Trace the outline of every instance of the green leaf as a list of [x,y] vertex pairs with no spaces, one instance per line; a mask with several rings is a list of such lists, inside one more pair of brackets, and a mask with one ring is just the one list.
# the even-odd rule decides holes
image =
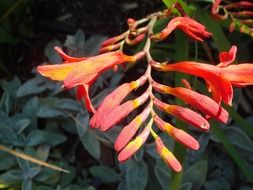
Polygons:
[[66,141],[68,139],[63,134],[52,132],[40,130],[32,130],[28,135],[26,139],[26,144],[29,146],[36,146],[42,144],[47,144],[53,147]]
[[204,186],[206,190],[216,190],[214,189],[221,190],[230,190],[231,188],[228,182],[223,178],[220,178],[219,176],[219,178],[208,181],[205,182]]
[[67,38],[64,44],[64,46],[71,50],[73,50],[71,51],[76,53],[74,54],[79,54],[80,57],[80,52],[77,52],[84,49],[85,39],[85,35],[83,31],[82,30],[78,30],[75,35],[67,35]]
[[66,167],[67,170],[71,172],[67,174],[65,173],[63,173],[61,177],[61,181],[60,183],[62,187],[64,187],[70,184],[76,177],[76,168],[74,167]]
[[80,103],[75,100],[66,98],[61,98],[63,99],[58,99],[56,103],[55,102],[55,107],[58,108],[65,110],[68,110],[75,111],[79,112],[82,108],[80,104]]
[[19,180],[23,179],[23,171],[21,170],[11,170],[7,172],[7,175],[13,179]]
[[171,178],[171,173],[169,172],[170,170],[165,164],[163,161],[163,160],[160,159],[156,161],[155,172],[156,177],[163,190],[167,190],[169,186]]
[[4,91],[5,92],[13,99],[16,99],[17,90],[18,90],[21,84],[21,82],[19,78],[15,76],[11,81],[0,80],[0,85]]
[[183,179],[184,183],[190,182],[191,184],[192,182],[192,189],[197,190],[201,188],[205,181],[207,174],[208,165],[207,161],[203,160],[196,163],[187,169],[185,173],[184,174]]
[[218,123],[213,122],[211,123],[212,127],[212,131],[218,138],[226,149],[229,154],[233,159],[238,166],[239,168],[242,172],[247,178],[249,181],[253,182],[253,174],[252,172],[247,165],[248,165],[247,163],[241,156],[230,142],[229,140],[222,130],[217,124]]
[[97,54],[99,50],[101,44],[106,38],[104,36],[98,35],[94,35],[90,37],[86,42],[84,48],[84,52],[85,56],[93,56]]
[[22,183],[22,190],[32,190],[32,180],[28,178],[25,178]]
[[95,177],[101,178],[102,182],[107,183],[113,183],[117,182],[120,178],[118,173],[114,170],[106,166],[96,166],[89,168],[90,173]]
[[36,77],[36,78],[31,79],[27,81],[23,84],[20,87],[17,91],[17,97],[21,97],[29,95],[38,94],[42,92],[47,89],[47,86],[45,82],[44,84],[44,79],[40,77]]
[[89,119],[90,119],[88,114],[83,114],[79,113],[75,119],[76,123],[76,126],[79,137],[82,137],[85,133],[89,125]]
[[17,129],[17,134],[23,133],[22,132],[30,125],[31,121],[28,119],[22,119],[18,120],[18,122],[16,122],[14,127],[15,129],[16,131]]
[[61,57],[54,49],[55,46],[61,47],[61,43],[57,40],[53,39],[55,40],[50,41],[47,45],[44,51],[45,54],[49,60],[50,63],[58,64],[62,62],[62,58]]
[[36,167],[32,167],[28,169],[29,170],[25,172],[25,177],[28,178],[32,179],[33,178],[41,172],[41,167],[35,166]]
[[5,170],[9,170],[12,166],[16,165],[16,161],[15,157],[12,156],[12,155],[2,152],[0,152],[0,161],[1,159],[0,164],[0,171]]
[[40,147],[39,145],[37,149],[36,156],[37,158],[43,161],[46,161],[47,160],[49,155],[50,147],[49,145],[40,145]]
[[148,178],[148,169],[146,163],[142,161],[143,162],[130,162],[129,168],[128,169],[126,173],[126,181],[128,188],[128,189],[135,190],[144,190],[147,184]]
[[57,108],[47,105],[41,107],[40,108],[37,113],[37,116],[43,118],[53,118],[57,117],[62,116],[66,117],[66,114],[62,111]]
[[227,126],[224,130],[225,135],[227,136],[231,143],[232,144],[239,148],[239,149],[243,149],[247,151],[252,153],[253,151],[253,142],[246,133],[239,128],[237,127],[231,126]]
[[101,153],[100,148],[100,143],[96,138],[93,133],[89,130],[81,137],[80,138],[81,142],[84,147],[93,157],[97,159],[99,158]]
[[16,157],[17,159],[18,164],[21,169],[25,171],[28,171],[30,167],[30,165],[28,161],[20,158],[18,157]]
[[0,139],[4,142],[11,144],[16,144],[16,143],[18,140],[18,138],[16,134],[13,129],[9,127],[2,123],[0,123]]
[[185,183],[181,185],[180,190],[191,190],[192,188],[192,183]]

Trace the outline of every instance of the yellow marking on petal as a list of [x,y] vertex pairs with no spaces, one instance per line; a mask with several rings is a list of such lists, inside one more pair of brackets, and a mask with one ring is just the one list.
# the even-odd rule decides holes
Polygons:
[[132,101],[133,103],[134,108],[137,108],[140,104],[139,100],[136,99]]
[[46,65],[38,66],[38,72],[42,75],[46,77],[48,77],[53,80],[63,81],[72,70],[78,66],[75,62],[75,64],[68,63],[70,64],[66,64],[50,65]]
[[138,126],[143,122],[142,117],[140,115],[135,118],[135,122],[136,122]]
[[136,89],[139,85],[137,81],[132,81],[130,84],[130,88],[132,89]]
[[166,133],[171,134],[173,129],[173,126],[171,124],[167,123],[165,123],[165,127],[163,128],[165,128],[165,132],[168,132]]
[[173,157],[173,154],[165,147],[163,147],[161,152],[161,156],[165,161],[166,159],[166,157]]
[[126,146],[126,149],[132,149],[134,147],[138,149],[140,146],[141,148],[142,142],[143,144],[142,138],[138,136],[139,137],[137,137]]

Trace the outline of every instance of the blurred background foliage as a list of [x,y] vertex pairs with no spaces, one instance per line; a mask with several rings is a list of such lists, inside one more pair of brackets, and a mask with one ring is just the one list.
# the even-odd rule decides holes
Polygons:
[[[25,153],[41,160],[68,170],[69,174],[53,170],[16,157],[0,150],[0,189],[45,190],[101,190],[140,190],[169,189],[173,179],[173,174],[156,153],[154,143],[148,143],[130,160],[123,164],[118,163],[116,153],[113,149],[113,143],[120,129],[120,125],[104,133],[91,129],[88,124],[90,116],[81,103],[75,100],[75,91],[66,91],[61,89],[61,84],[49,80],[37,74],[34,67],[45,62],[60,63],[62,58],[52,49],[56,45],[61,47],[69,54],[73,56],[88,56],[95,55],[98,51],[100,43],[108,36],[116,35],[126,30],[126,21],[128,17],[140,18],[154,11],[166,8],[160,0],[153,1],[145,0],[119,0],[104,1],[68,0],[64,1],[56,0],[0,0],[0,80],[0,144],[17,151]],[[242,90],[236,88],[233,108],[227,108],[231,116],[231,121],[225,126],[212,122],[212,129],[210,133],[201,133],[189,127],[189,132],[199,140],[201,147],[198,151],[187,150],[185,160],[180,190],[253,190],[253,182],[253,91],[250,87]],[[194,60],[217,63],[219,50],[228,50],[231,44],[238,45],[237,62],[244,62],[253,61],[252,53],[252,37],[237,31],[228,33],[228,21],[219,22],[212,19],[209,14],[211,1],[190,1],[189,12],[213,33],[213,38],[202,44],[188,40],[183,33],[178,32],[163,43],[154,43],[152,53],[158,60],[168,59],[172,61],[185,60]],[[102,75],[92,87],[91,92],[92,100],[96,106],[101,102],[102,98],[121,83],[135,79],[143,72],[145,64],[139,64],[127,70],[121,68],[118,72],[108,71]],[[153,73],[155,78],[164,81],[171,81],[178,80],[178,76],[163,76]],[[179,145],[166,135],[161,135],[170,149]],[[200,82],[193,78],[197,90],[206,93]],[[156,30],[160,30],[165,22],[157,23]]]

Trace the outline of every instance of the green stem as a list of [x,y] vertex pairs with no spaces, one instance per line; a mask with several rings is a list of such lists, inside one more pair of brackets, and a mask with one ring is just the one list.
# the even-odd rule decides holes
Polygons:
[[[189,54],[189,45],[187,36],[180,31],[178,31],[174,34],[176,34],[175,39],[175,61],[179,61],[188,59]],[[177,173],[173,173],[172,176],[171,183],[169,189],[172,190],[179,190],[181,186],[183,175],[183,171]],[[181,144],[177,143],[176,142],[174,149],[174,154],[181,164],[184,165],[186,150]],[[189,77],[184,74],[180,73],[176,73],[175,76],[175,86],[179,86],[183,83],[181,83],[182,78],[187,78]],[[185,131],[187,131],[187,125],[183,122],[179,120],[176,120],[176,127],[180,128]],[[175,103],[178,105],[184,105],[184,104],[181,100],[177,99],[176,99]]]

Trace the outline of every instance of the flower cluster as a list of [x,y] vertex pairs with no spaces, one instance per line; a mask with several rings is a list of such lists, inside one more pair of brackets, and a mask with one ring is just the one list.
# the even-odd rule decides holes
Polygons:
[[253,36],[253,30],[252,26],[253,22],[253,13],[252,9],[253,7],[253,3],[249,1],[228,2],[227,1],[215,0],[212,7],[211,12],[214,18],[222,20],[229,18],[231,19],[231,24],[230,22],[229,30],[230,32],[234,31],[235,28],[239,28],[242,33],[245,33],[250,35]]
[[[63,58],[66,61],[62,64],[37,66],[40,74],[53,80],[63,81],[63,87],[69,89],[74,87],[78,87],[77,94],[78,99],[84,98],[86,107],[93,115],[90,121],[90,127],[105,131],[110,129],[122,121],[131,113],[135,110],[138,110],[135,118],[123,127],[116,140],[115,145],[115,150],[119,152],[118,157],[118,161],[126,161],[152,136],[156,145],[157,152],[165,162],[169,166],[175,171],[181,171],[182,168],[180,163],[170,150],[165,146],[162,140],[159,136],[159,131],[167,133],[171,138],[180,143],[193,150],[199,149],[199,142],[193,137],[184,131],[170,123],[164,120],[157,110],[159,110],[181,120],[190,125],[202,131],[208,131],[210,127],[208,119],[213,118],[222,123],[226,123],[229,116],[226,110],[222,106],[222,102],[231,106],[233,95],[233,86],[240,87],[253,84],[253,64],[248,63],[236,64],[232,64],[235,59],[237,50],[236,46],[232,46],[229,51],[220,53],[220,63],[216,65],[190,61],[186,61],[174,63],[161,63],[154,60],[150,53],[150,46],[153,41],[161,41],[168,37],[174,30],[180,29],[193,40],[202,41],[211,35],[202,24],[186,16],[173,16],[172,10],[164,10],[166,11],[154,13],[140,20],[128,19],[129,30],[115,37],[110,38],[101,44],[100,55],[92,57],[78,58],[70,57],[57,47],[55,49]],[[111,69],[117,70],[117,66],[127,63],[134,63],[142,59],[146,60],[147,66],[146,72],[136,80],[121,85],[104,98],[97,109],[93,107],[89,94],[89,88],[99,75],[106,70]],[[184,87],[174,87],[163,84],[154,80],[150,74],[153,69],[164,72],[180,72],[199,77],[203,79],[212,95],[211,97],[199,93],[191,89],[189,84]],[[189,107],[171,104],[160,99],[156,95],[157,93],[168,94],[184,101]],[[134,55],[125,55],[123,51],[123,45],[135,45],[145,40],[145,47]],[[160,19],[165,17],[171,18],[166,27],[158,33],[154,34],[153,29],[156,22]],[[139,97],[125,101],[125,98],[133,91],[146,84],[147,88]]]

